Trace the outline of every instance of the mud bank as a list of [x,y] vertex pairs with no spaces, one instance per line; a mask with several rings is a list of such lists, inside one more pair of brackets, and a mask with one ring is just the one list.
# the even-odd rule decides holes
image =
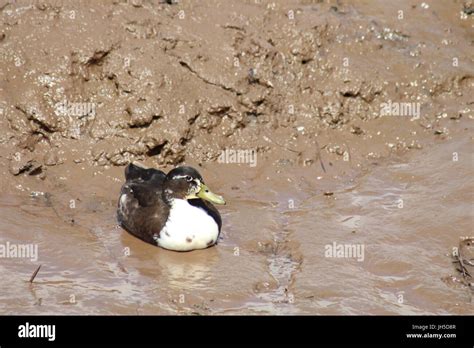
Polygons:
[[[83,1],[71,3],[58,1],[20,1],[13,3],[3,1],[1,16],[2,144],[2,162],[13,174],[59,164],[122,165],[133,159],[150,160],[155,164],[176,164],[186,160],[207,162],[215,160],[223,148],[254,148],[261,157],[276,156],[283,150],[275,143],[301,151],[310,150],[300,158],[306,164],[314,163],[314,139],[321,135],[363,138],[372,151],[361,151],[359,158],[388,155],[388,142],[402,149],[417,148],[424,134],[445,133],[445,120],[471,117],[473,69],[472,60],[472,17],[461,18],[463,4],[433,3],[427,8],[415,3],[366,2],[359,5],[311,2],[206,2],[199,4],[183,1],[176,5],[147,1],[111,1],[93,5]],[[397,119],[398,133],[374,127],[372,121],[381,118],[382,103],[420,103],[420,120]],[[326,151],[342,156],[346,145],[340,140],[326,146]]]

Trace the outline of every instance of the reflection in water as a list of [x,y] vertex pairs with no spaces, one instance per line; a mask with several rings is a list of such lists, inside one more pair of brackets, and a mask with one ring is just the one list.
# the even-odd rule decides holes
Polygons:
[[136,261],[137,270],[144,276],[155,277],[159,283],[165,283],[167,287],[181,291],[205,289],[211,286],[212,271],[219,259],[219,255],[218,251],[215,247],[203,250],[199,250],[192,252],[175,252],[148,245],[144,246],[141,241],[139,244],[132,248],[131,252]]

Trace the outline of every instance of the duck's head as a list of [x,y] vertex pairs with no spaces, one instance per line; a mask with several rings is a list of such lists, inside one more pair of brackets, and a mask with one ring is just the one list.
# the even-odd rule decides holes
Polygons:
[[191,199],[197,199],[199,198],[217,204],[225,204],[223,197],[215,194],[205,185],[202,177],[196,169],[188,166],[181,166],[183,167],[178,167],[170,171],[166,176],[163,188],[163,192],[165,199],[169,202],[175,199],[182,199],[186,200]]

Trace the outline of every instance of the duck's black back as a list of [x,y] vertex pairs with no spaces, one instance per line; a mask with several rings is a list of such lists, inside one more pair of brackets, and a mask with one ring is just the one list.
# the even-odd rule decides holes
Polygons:
[[166,176],[164,172],[156,169],[150,168],[143,168],[132,163],[130,163],[125,170],[125,177],[127,182],[139,180],[146,182],[150,182],[161,187],[162,183]]

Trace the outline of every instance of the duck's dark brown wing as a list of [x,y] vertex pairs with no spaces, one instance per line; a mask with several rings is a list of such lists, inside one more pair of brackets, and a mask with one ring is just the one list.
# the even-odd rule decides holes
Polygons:
[[162,201],[162,188],[151,180],[146,182],[141,179],[134,181],[126,182],[122,187],[118,204],[117,217],[120,224],[125,230],[146,242],[156,245],[154,238],[154,234],[158,236],[165,224],[169,214],[169,207]]

